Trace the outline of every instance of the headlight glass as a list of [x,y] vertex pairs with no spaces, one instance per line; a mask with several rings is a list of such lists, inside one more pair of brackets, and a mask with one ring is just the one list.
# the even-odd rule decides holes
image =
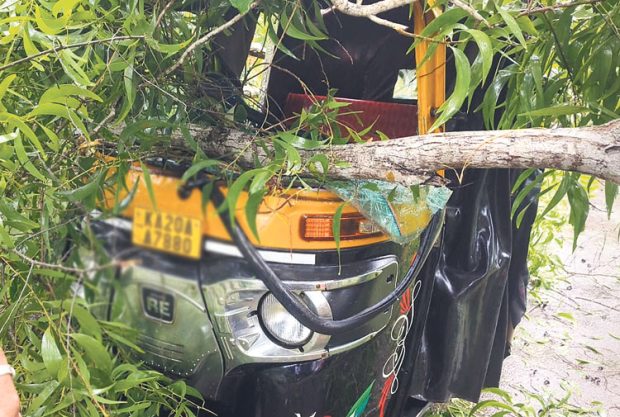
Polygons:
[[287,347],[300,347],[307,343],[312,336],[313,332],[294,318],[275,297],[272,293],[268,293],[261,301],[259,307],[259,315],[264,328],[269,334],[273,338],[281,344]]

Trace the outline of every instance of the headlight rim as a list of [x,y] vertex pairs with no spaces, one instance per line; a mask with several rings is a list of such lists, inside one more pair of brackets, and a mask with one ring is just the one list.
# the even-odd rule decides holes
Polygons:
[[[308,336],[298,343],[292,344],[277,337],[263,318],[263,306],[267,298],[271,296],[277,303],[281,304],[273,294],[271,291],[267,291],[261,298],[257,306],[257,317],[260,325],[264,333],[268,339],[280,346],[289,349],[295,349],[303,352],[303,347],[307,345],[315,336],[315,332],[303,325],[293,316],[287,312],[291,316],[293,320],[297,321],[300,325],[309,330]],[[286,312],[286,309],[283,305],[282,307]],[[298,298],[303,299],[298,294]],[[309,308],[314,308],[311,304]]]

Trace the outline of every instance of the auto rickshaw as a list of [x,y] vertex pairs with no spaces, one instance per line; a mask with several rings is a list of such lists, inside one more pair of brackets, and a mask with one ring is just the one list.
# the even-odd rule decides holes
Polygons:
[[[507,312],[515,302],[507,282],[523,282],[523,258],[508,266],[505,247],[516,241],[510,221],[510,171],[469,172],[446,207],[448,192],[436,193],[435,186],[402,193],[402,201],[387,196],[394,186],[381,184],[359,190],[359,184],[326,184],[269,193],[260,204],[256,220],[258,235],[253,234],[244,210],[249,195],[241,192],[233,219],[220,209],[229,190],[225,181],[215,181],[205,207],[200,189],[209,174],[188,182],[182,179],[189,163],[164,155],[144,161],[150,172],[148,185],[138,165],[127,173],[127,184],[137,184],[130,202],[117,217],[102,216],[91,226],[109,256],[122,262],[114,278],[97,282],[100,317],[126,323],[137,330],[142,361],[174,378],[184,379],[205,397],[205,407],[221,416],[240,417],[307,417],[414,416],[427,401],[445,401],[453,395],[476,400],[483,385],[495,384],[514,319]],[[394,137],[427,133],[451,83],[453,69],[442,45],[427,60],[424,42],[410,55],[411,39],[369,21],[332,12],[324,17],[330,38],[319,43],[326,53],[305,50],[305,41],[280,33],[284,48],[274,51],[264,106],[253,122],[285,125],[299,113],[336,89],[336,100],[348,104],[339,121],[354,130],[368,130],[362,139],[375,140],[382,135]],[[215,41],[224,74],[237,86],[250,49],[257,16],[249,16]],[[441,11],[417,4],[387,12],[387,19],[408,25],[417,34]],[[415,70],[417,94],[395,95],[395,84]],[[465,115],[448,129],[476,128],[476,116]],[[114,191],[109,191],[101,209],[114,206]],[[520,233],[529,233],[526,216]],[[517,280],[507,278],[512,267]],[[333,224],[339,222],[339,239]],[[392,231],[385,221],[395,223]]]

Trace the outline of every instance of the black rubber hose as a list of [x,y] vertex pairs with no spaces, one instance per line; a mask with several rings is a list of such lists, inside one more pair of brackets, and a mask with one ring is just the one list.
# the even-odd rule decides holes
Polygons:
[[[232,225],[227,211],[219,213],[221,218],[234,242],[246,260],[254,270],[259,278],[291,315],[305,326],[315,332],[328,335],[337,335],[358,327],[383,312],[398,300],[415,279],[422,267],[441,229],[443,222],[443,211],[435,213],[421,239],[421,243],[418,253],[410,268],[395,290],[379,302],[348,318],[337,320],[322,318],[315,313],[296,296],[290,290],[265,261],[238,225]],[[217,185],[213,189],[211,196],[216,206],[222,205],[225,198]]]

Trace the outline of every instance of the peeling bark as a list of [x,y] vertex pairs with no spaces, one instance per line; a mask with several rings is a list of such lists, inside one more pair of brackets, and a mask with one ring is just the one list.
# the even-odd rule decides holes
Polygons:
[[[319,151],[327,155],[331,162],[328,177],[342,179],[378,179],[398,182],[407,185],[434,182],[438,180],[436,171],[443,169],[460,171],[465,168],[550,168],[568,171],[576,171],[620,184],[620,119],[603,125],[583,128],[528,129],[493,131],[453,132],[406,137],[385,141],[333,146]],[[191,131],[194,138],[208,156],[234,161],[245,168],[253,166],[255,161],[265,158],[266,154],[255,136],[238,130],[192,126]],[[316,151],[299,150],[302,158],[310,158]],[[346,162],[348,166],[341,168],[334,166],[333,162]],[[174,137],[176,144],[183,143],[182,137]]]

